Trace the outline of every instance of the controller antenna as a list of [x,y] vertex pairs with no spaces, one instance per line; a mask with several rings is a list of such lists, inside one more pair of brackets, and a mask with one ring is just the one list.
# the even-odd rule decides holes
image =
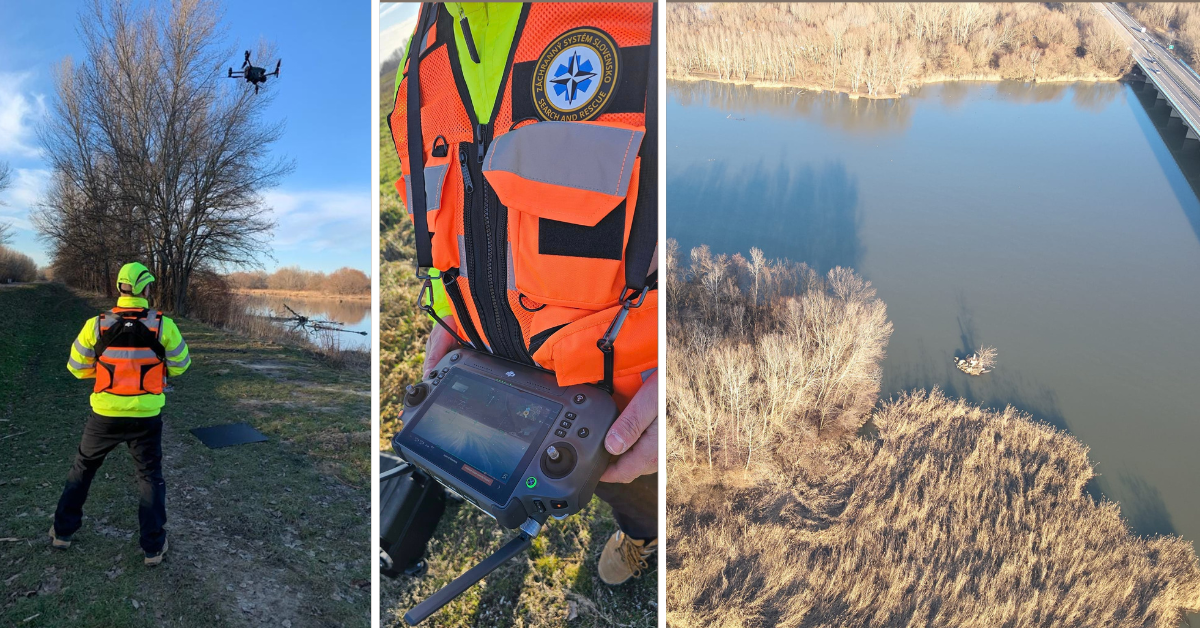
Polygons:
[[411,626],[415,626],[427,618],[506,562],[531,546],[533,540],[540,531],[541,524],[529,517],[520,527],[520,534],[512,539],[493,554],[438,591],[405,614],[403,619]]

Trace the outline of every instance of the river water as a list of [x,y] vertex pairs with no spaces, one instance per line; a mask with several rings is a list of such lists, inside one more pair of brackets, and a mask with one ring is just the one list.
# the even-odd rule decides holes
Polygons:
[[258,316],[291,317],[284,304],[302,316],[341,323],[343,329],[368,333],[366,336],[353,333],[339,333],[337,338],[342,348],[370,352],[371,344],[369,335],[371,331],[371,305],[369,300],[314,297],[281,296],[258,294],[243,294],[238,297],[245,302],[247,312]]
[[[1099,475],[1093,489],[1118,502],[1134,531],[1147,535],[1172,533],[1200,541],[1200,466],[1194,457],[1200,440],[1200,201],[1200,149],[1162,104],[1136,84],[947,83],[927,86],[899,101],[850,100],[847,96],[672,80],[668,90],[667,232],[685,250],[706,242],[716,253],[744,253],[756,245],[769,256],[808,262],[821,273],[835,265],[854,267],[876,286],[895,328],[883,366],[882,397],[906,389],[940,387],[950,394],[998,408],[1010,404],[1073,434],[1087,445]],[[974,379],[956,370],[950,359],[984,343],[997,347],[999,367],[992,373]]]

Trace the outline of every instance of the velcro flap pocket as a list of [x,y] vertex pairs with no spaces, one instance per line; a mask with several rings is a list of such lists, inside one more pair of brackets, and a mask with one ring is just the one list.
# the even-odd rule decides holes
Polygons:
[[593,227],[626,198],[638,152],[645,133],[643,128],[609,123],[544,121],[522,127],[501,135],[493,141],[486,156],[483,173],[499,198],[509,208],[544,218]]
[[[603,354],[596,345],[619,311],[620,305],[592,313],[561,328],[547,339],[532,356],[539,365],[555,372],[559,385],[566,386],[601,381],[604,375]],[[649,292],[640,307],[631,309],[614,343],[614,378],[642,372],[657,365],[657,289]]]

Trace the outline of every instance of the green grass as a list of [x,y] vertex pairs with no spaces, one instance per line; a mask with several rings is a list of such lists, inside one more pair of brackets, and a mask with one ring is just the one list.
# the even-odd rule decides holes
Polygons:
[[[0,288],[0,313],[13,323],[0,328],[0,379],[6,387],[0,407],[0,572],[4,595],[0,602],[0,626],[200,626],[223,625],[362,626],[369,625],[369,374],[330,368],[302,350],[248,340],[186,319],[176,319],[193,355],[192,369],[174,380],[164,414],[164,454],[170,551],[160,568],[145,569],[137,542],[136,491],[131,460],[122,447],[114,450],[96,476],[85,511],[84,524],[67,552],[50,549],[46,533],[87,416],[89,383],[75,380],[64,367],[69,346],[85,320],[112,304],[81,298],[56,283]],[[245,420],[269,437],[267,442],[210,451],[188,432],[191,428]]]
[[[424,623],[429,626],[528,627],[556,627],[657,626],[657,571],[617,587],[607,587],[596,576],[596,560],[606,540],[617,528],[607,505],[595,497],[588,508],[564,521],[550,521],[528,553],[509,562]],[[380,186],[381,213],[380,316],[380,368],[381,446],[387,451],[392,435],[402,427],[398,418],[404,386],[419,379],[430,320],[414,306],[420,285],[414,276],[412,227],[393,184],[401,171],[386,119],[393,106],[389,101],[395,74],[381,77]],[[428,548],[429,572],[422,578],[381,579],[381,618],[384,626],[401,626],[404,612],[499,548],[513,535],[477,509],[465,504],[449,507]],[[578,618],[567,621],[573,609]]]

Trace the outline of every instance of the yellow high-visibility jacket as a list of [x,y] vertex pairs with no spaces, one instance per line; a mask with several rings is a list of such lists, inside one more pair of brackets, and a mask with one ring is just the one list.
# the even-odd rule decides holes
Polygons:
[[[153,417],[159,415],[165,403],[164,394],[145,394],[133,396],[116,395],[105,392],[92,392],[90,399],[92,410],[99,415],[113,417]],[[67,368],[78,379],[96,378],[96,360],[94,348],[98,340],[98,329],[97,316],[87,320],[71,348]],[[160,341],[166,351],[167,376],[174,377],[182,374],[189,368],[191,361],[190,352],[175,323],[168,317],[162,316]],[[142,298],[122,296],[118,299],[117,308],[148,308],[148,302]]]

